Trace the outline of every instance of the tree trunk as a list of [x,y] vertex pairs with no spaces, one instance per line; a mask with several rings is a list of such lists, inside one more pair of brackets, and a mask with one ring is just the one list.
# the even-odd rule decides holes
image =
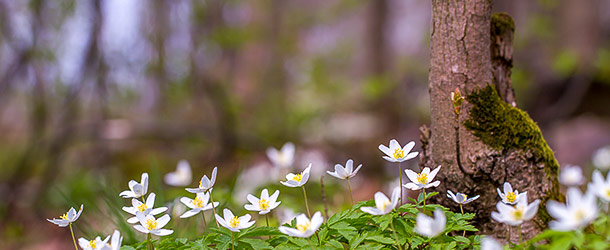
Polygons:
[[[492,220],[490,215],[499,199],[495,189],[507,181],[520,191],[528,191],[529,202],[539,198],[543,201],[536,218],[522,225],[526,237],[530,237],[545,227],[548,220],[544,203],[550,198],[559,200],[559,194],[556,174],[558,166],[551,151],[544,140],[537,126],[526,113],[507,103],[515,101],[510,81],[510,69],[512,60],[512,37],[514,27],[508,14],[494,20],[503,22],[507,28],[491,37],[491,0],[433,0],[433,22],[431,36],[431,50],[429,84],[431,108],[431,128],[421,127],[423,152],[420,159],[420,166],[434,168],[441,164],[442,168],[437,178],[442,184],[435,190],[441,194],[432,198],[432,202],[444,205],[455,211],[459,211],[459,207],[445,196],[446,191],[461,192],[472,196],[481,195],[479,199],[464,207],[465,212],[477,212],[473,224],[485,234],[491,234],[504,241],[506,237],[506,226]],[[457,87],[466,98],[457,115],[454,109],[451,94]],[[502,63],[492,62],[492,55],[495,60],[503,59]],[[495,41],[493,47],[489,41]],[[512,237],[517,235],[516,229]]]

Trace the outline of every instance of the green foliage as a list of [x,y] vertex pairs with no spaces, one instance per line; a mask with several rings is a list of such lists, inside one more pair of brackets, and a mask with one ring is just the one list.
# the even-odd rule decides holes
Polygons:
[[602,215],[590,226],[582,230],[564,232],[549,230],[544,231],[533,238],[521,244],[513,247],[516,249],[595,249],[610,249],[610,225],[608,225],[609,217]]

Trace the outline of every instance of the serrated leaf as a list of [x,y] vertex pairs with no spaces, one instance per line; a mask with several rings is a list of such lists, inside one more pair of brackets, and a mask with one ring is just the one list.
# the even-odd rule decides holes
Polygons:
[[364,232],[360,234],[355,234],[350,240],[349,238],[350,248],[353,248],[357,246],[365,239],[368,234],[367,232]]
[[371,241],[380,243],[389,245],[393,244],[396,244],[396,241],[393,239],[385,237],[381,235],[375,235],[373,236],[368,236],[364,239],[367,241]]
[[282,235],[282,234],[277,228],[271,227],[258,227],[251,230],[250,230],[239,236],[239,238],[258,237],[263,236],[267,236]]
[[238,241],[248,244],[253,248],[256,249],[271,249],[272,247],[266,242],[260,239],[243,238]]

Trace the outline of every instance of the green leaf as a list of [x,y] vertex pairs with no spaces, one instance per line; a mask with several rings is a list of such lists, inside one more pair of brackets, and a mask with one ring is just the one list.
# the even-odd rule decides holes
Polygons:
[[394,244],[397,242],[393,239],[385,237],[381,235],[376,235],[372,236],[367,236],[364,240],[376,242],[389,245]]
[[239,238],[255,237],[266,236],[282,235],[282,234],[277,228],[271,227],[258,227],[253,229],[239,236]]
[[367,232],[364,232],[360,234],[356,234],[349,240],[350,246],[350,248],[353,248],[357,246],[365,239],[368,234]]
[[467,244],[470,244],[470,240],[468,238],[461,236],[454,236],[453,239],[454,241]]
[[239,241],[245,243],[249,245],[254,249],[271,249],[272,247],[266,242],[260,239],[257,239],[244,238],[239,240]]
[[327,240],[326,245],[327,245],[331,246],[337,249],[344,249],[343,245],[338,241],[333,239],[328,241]]

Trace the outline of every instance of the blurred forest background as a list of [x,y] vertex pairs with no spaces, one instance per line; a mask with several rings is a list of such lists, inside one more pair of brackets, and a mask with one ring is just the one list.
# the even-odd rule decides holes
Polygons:
[[[76,227],[77,235],[90,237],[102,231],[108,235],[118,222],[110,208],[129,204],[117,196],[131,178],[138,180],[142,171],[151,174],[151,191],[158,194],[157,205],[170,204],[174,198],[185,194],[182,189],[165,186],[161,178],[185,158],[193,168],[193,183],[219,165],[218,185],[230,199],[236,185],[256,181],[271,166],[264,152],[269,146],[279,148],[287,141],[295,142],[297,152],[295,167],[301,169],[313,161],[315,181],[336,163],[344,164],[348,158],[365,165],[354,181],[355,200],[369,199],[396,175],[396,167],[383,161],[377,147],[395,137],[403,144],[413,140],[420,146],[418,126],[429,122],[428,73],[431,2],[419,0],[331,1],[264,0],[250,1],[224,0],[191,1],[187,0],[56,0],[1,0],[0,5],[0,233],[0,248],[70,248],[69,232],[44,220],[60,216],[70,207],[85,204],[84,212]],[[594,151],[610,143],[610,0],[514,0],[494,2],[494,12],[508,12],[516,23],[513,80],[519,107],[525,109],[539,125],[560,163],[582,165],[589,174]],[[329,192],[331,203],[343,204],[342,191]],[[238,174],[254,167],[262,171],[240,179]],[[343,185],[325,177],[331,187]],[[408,166],[418,168],[415,159]]]

